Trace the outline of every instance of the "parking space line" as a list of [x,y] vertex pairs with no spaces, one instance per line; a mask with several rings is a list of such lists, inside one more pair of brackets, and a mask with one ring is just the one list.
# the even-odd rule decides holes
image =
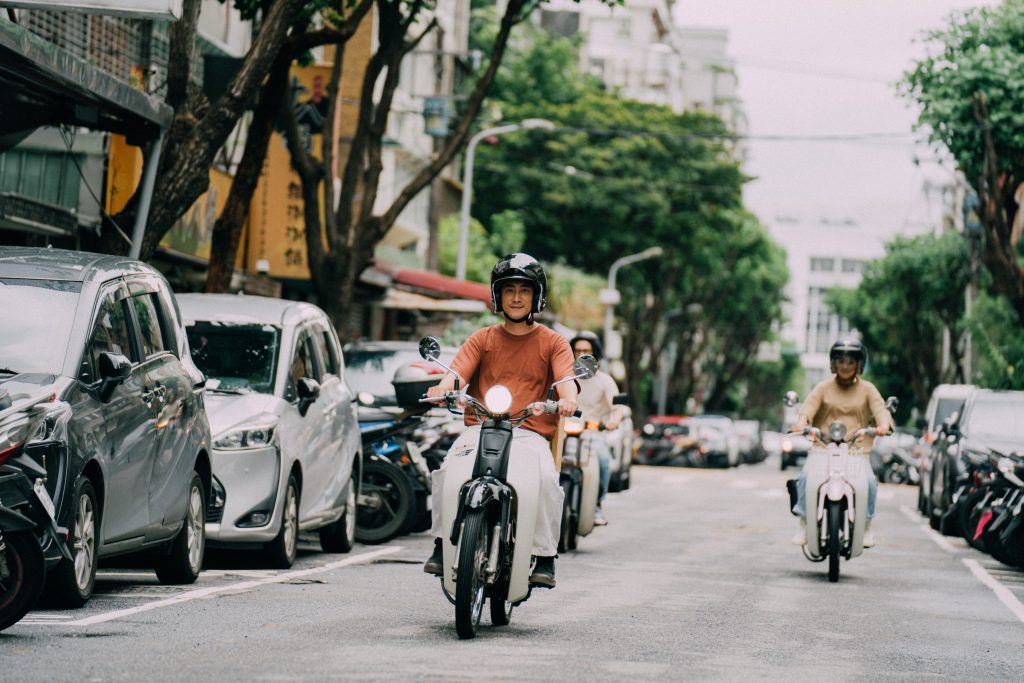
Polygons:
[[944,551],[955,554],[960,550],[953,545],[941,534],[930,528],[928,524],[922,521],[920,517],[912,511],[906,505],[901,505],[899,510],[911,521],[929,538]]
[[220,593],[244,591],[273,583],[279,583],[333,570],[338,568],[367,562],[382,556],[395,553],[404,549],[400,546],[382,548],[324,565],[307,569],[286,572],[261,579],[221,586],[193,590],[176,596],[139,606],[96,615],[74,621],[64,622],[63,625],[76,626],[87,626],[105,622],[160,608],[172,606]]
[[1024,623],[1024,605],[1013,594],[1008,588],[1000,583],[974,559],[964,558],[963,563],[969,568],[976,578],[993,591],[998,599],[1016,616],[1018,620]]

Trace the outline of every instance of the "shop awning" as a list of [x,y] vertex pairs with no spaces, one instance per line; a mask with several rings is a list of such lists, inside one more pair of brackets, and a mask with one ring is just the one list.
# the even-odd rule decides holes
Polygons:
[[79,58],[12,22],[0,20],[0,149],[11,146],[27,133],[41,126],[65,124],[125,134],[133,145],[157,139],[161,129],[168,127],[174,111],[163,102],[96,68]]
[[412,292],[397,289],[389,288],[381,304],[383,308],[390,309],[464,313],[480,313],[487,310],[487,306],[482,301],[467,299],[441,299],[433,298]]

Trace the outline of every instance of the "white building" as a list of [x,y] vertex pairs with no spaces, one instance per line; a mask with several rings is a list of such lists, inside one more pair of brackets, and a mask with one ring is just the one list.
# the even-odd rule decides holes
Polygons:
[[832,311],[825,303],[825,294],[833,287],[855,288],[859,283],[866,263],[884,255],[884,237],[864,229],[853,219],[833,221],[823,219],[805,220],[789,217],[777,217],[767,225],[772,238],[786,249],[790,279],[786,290],[787,302],[784,308],[785,320],[780,334],[784,341],[795,343],[805,372],[805,384],[801,396],[829,374],[828,349],[835,340],[852,332],[848,322]]
[[596,0],[551,0],[535,16],[544,28],[565,36],[581,34],[585,37],[581,52],[581,71],[601,79],[607,88],[629,99],[667,106],[677,112],[696,109],[717,113],[733,130],[743,130],[745,126],[736,96],[736,79],[732,61],[726,53],[728,34],[725,29],[681,28],[675,25],[672,16],[673,0],[626,0],[625,5],[610,7]]
[[[453,98],[457,86],[466,73],[470,6],[469,0],[439,0],[433,15],[439,24],[402,63],[399,84],[395,94],[382,153],[383,168],[376,205],[377,212],[384,212],[409,181],[430,162],[443,135],[431,135],[431,125],[445,125],[445,111],[451,117],[456,113]],[[436,221],[438,212],[432,213],[432,202],[452,203],[453,199],[441,197],[427,188],[418,194],[403,211],[378,248],[377,255],[387,261],[414,268],[425,268],[432,221]],[[446,179],[452,178],[455,168],[450,164],[434,182],[445,188]]]

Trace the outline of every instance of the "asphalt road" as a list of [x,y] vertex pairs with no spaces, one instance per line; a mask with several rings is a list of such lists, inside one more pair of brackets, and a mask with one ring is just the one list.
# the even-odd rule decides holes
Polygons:
[[475,641],[457,640],[453,612],[434,579],[420,572],[431,541],[421,533],[378,546],[358,546],[350,555],[323,555],[310,546],[290,571],[264,571],[248,556],[215,555],[195,586],[162,587],[151,572],[133,569],[101,569],[96,595],[85,608],[73,611],[37,610],[0,635],[0,681],[143,681],[244,680],[248,681],[395,680],[481,681],[872,680],[1024,680],[1024,572],[1009,570],[960,541],[936,536],[915,513],[916,489],[883,485],[876,524],[880,545],[842,567],[840,582],[829,584],[824,564],[809,563],[789,541],[795,522],[786,510],[784,478],[775,459],[729,471],[635,467],[632,490],[610,495],[605,507],[612,523],[581,540],[579,551],[559,558],[555,591],[538,591],[513,613],[510,627],[483,625]]

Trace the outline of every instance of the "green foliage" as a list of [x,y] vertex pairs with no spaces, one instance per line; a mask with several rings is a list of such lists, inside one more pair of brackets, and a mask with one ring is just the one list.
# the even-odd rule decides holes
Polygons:
[[901,92],[921,105],[919,126],[928,128],[929,139],[949,150],[970,182],[975,182],[983,173],[984,156],[980,126],[972,104],[972,95],[984,96],[989,110],[989,118],[996,155],[1015,177],[1020,178],[1024,169],[1024,0],[1008,0],[993,7],[980,7],[951,15],[948,27],[928,33],[927,41],[932,47],[930,56],[919,61],[904,77]]
[[[515,211],[507,211],[492,217],[493,228],[490,235],[479,221],[470,218],[467,245],[466,279],[478,282],[489,283],[491,270],[501,255],[521,251],[524,231],[521,221]],[[460,240],[459,214],[453,214],[443,217],[439,226],[439,252],[440,270],[444,275],[454,276],[456,271],[459,244]]]
[[975,366],[972,379],[977,385],[998,389],[1024,390],[1024,335],[1020,334],[1020,329],[1015,314],[1005,298],[982,294],[974,305],[967,323],[972,335]]
[[599,303],[598,296],[599,292],[605,285],[605,280],[599,276],[589,274],[580,269],[560,263],[545,264],[549,285],[548,306],[557,315],[563,324],[576,330],[586,329],[599,330],[603,324],[604,306]]
[[901,399],[901,416],[915,406],[923,412],[934,385],[954,378],[941,374],[943,326],[951,328],[955,341],[962,326],[964,291],[970,279],[969,251],[966,241],[956,233],[947,233],[941,236],[925,235],[912,238],[900,237],[886,245],[886,256],[869,264],[858,288],[854,290],[832,289],[826,301],[858,330],[869,349],[869,378],[878,385],[883,395],[895,395]]

